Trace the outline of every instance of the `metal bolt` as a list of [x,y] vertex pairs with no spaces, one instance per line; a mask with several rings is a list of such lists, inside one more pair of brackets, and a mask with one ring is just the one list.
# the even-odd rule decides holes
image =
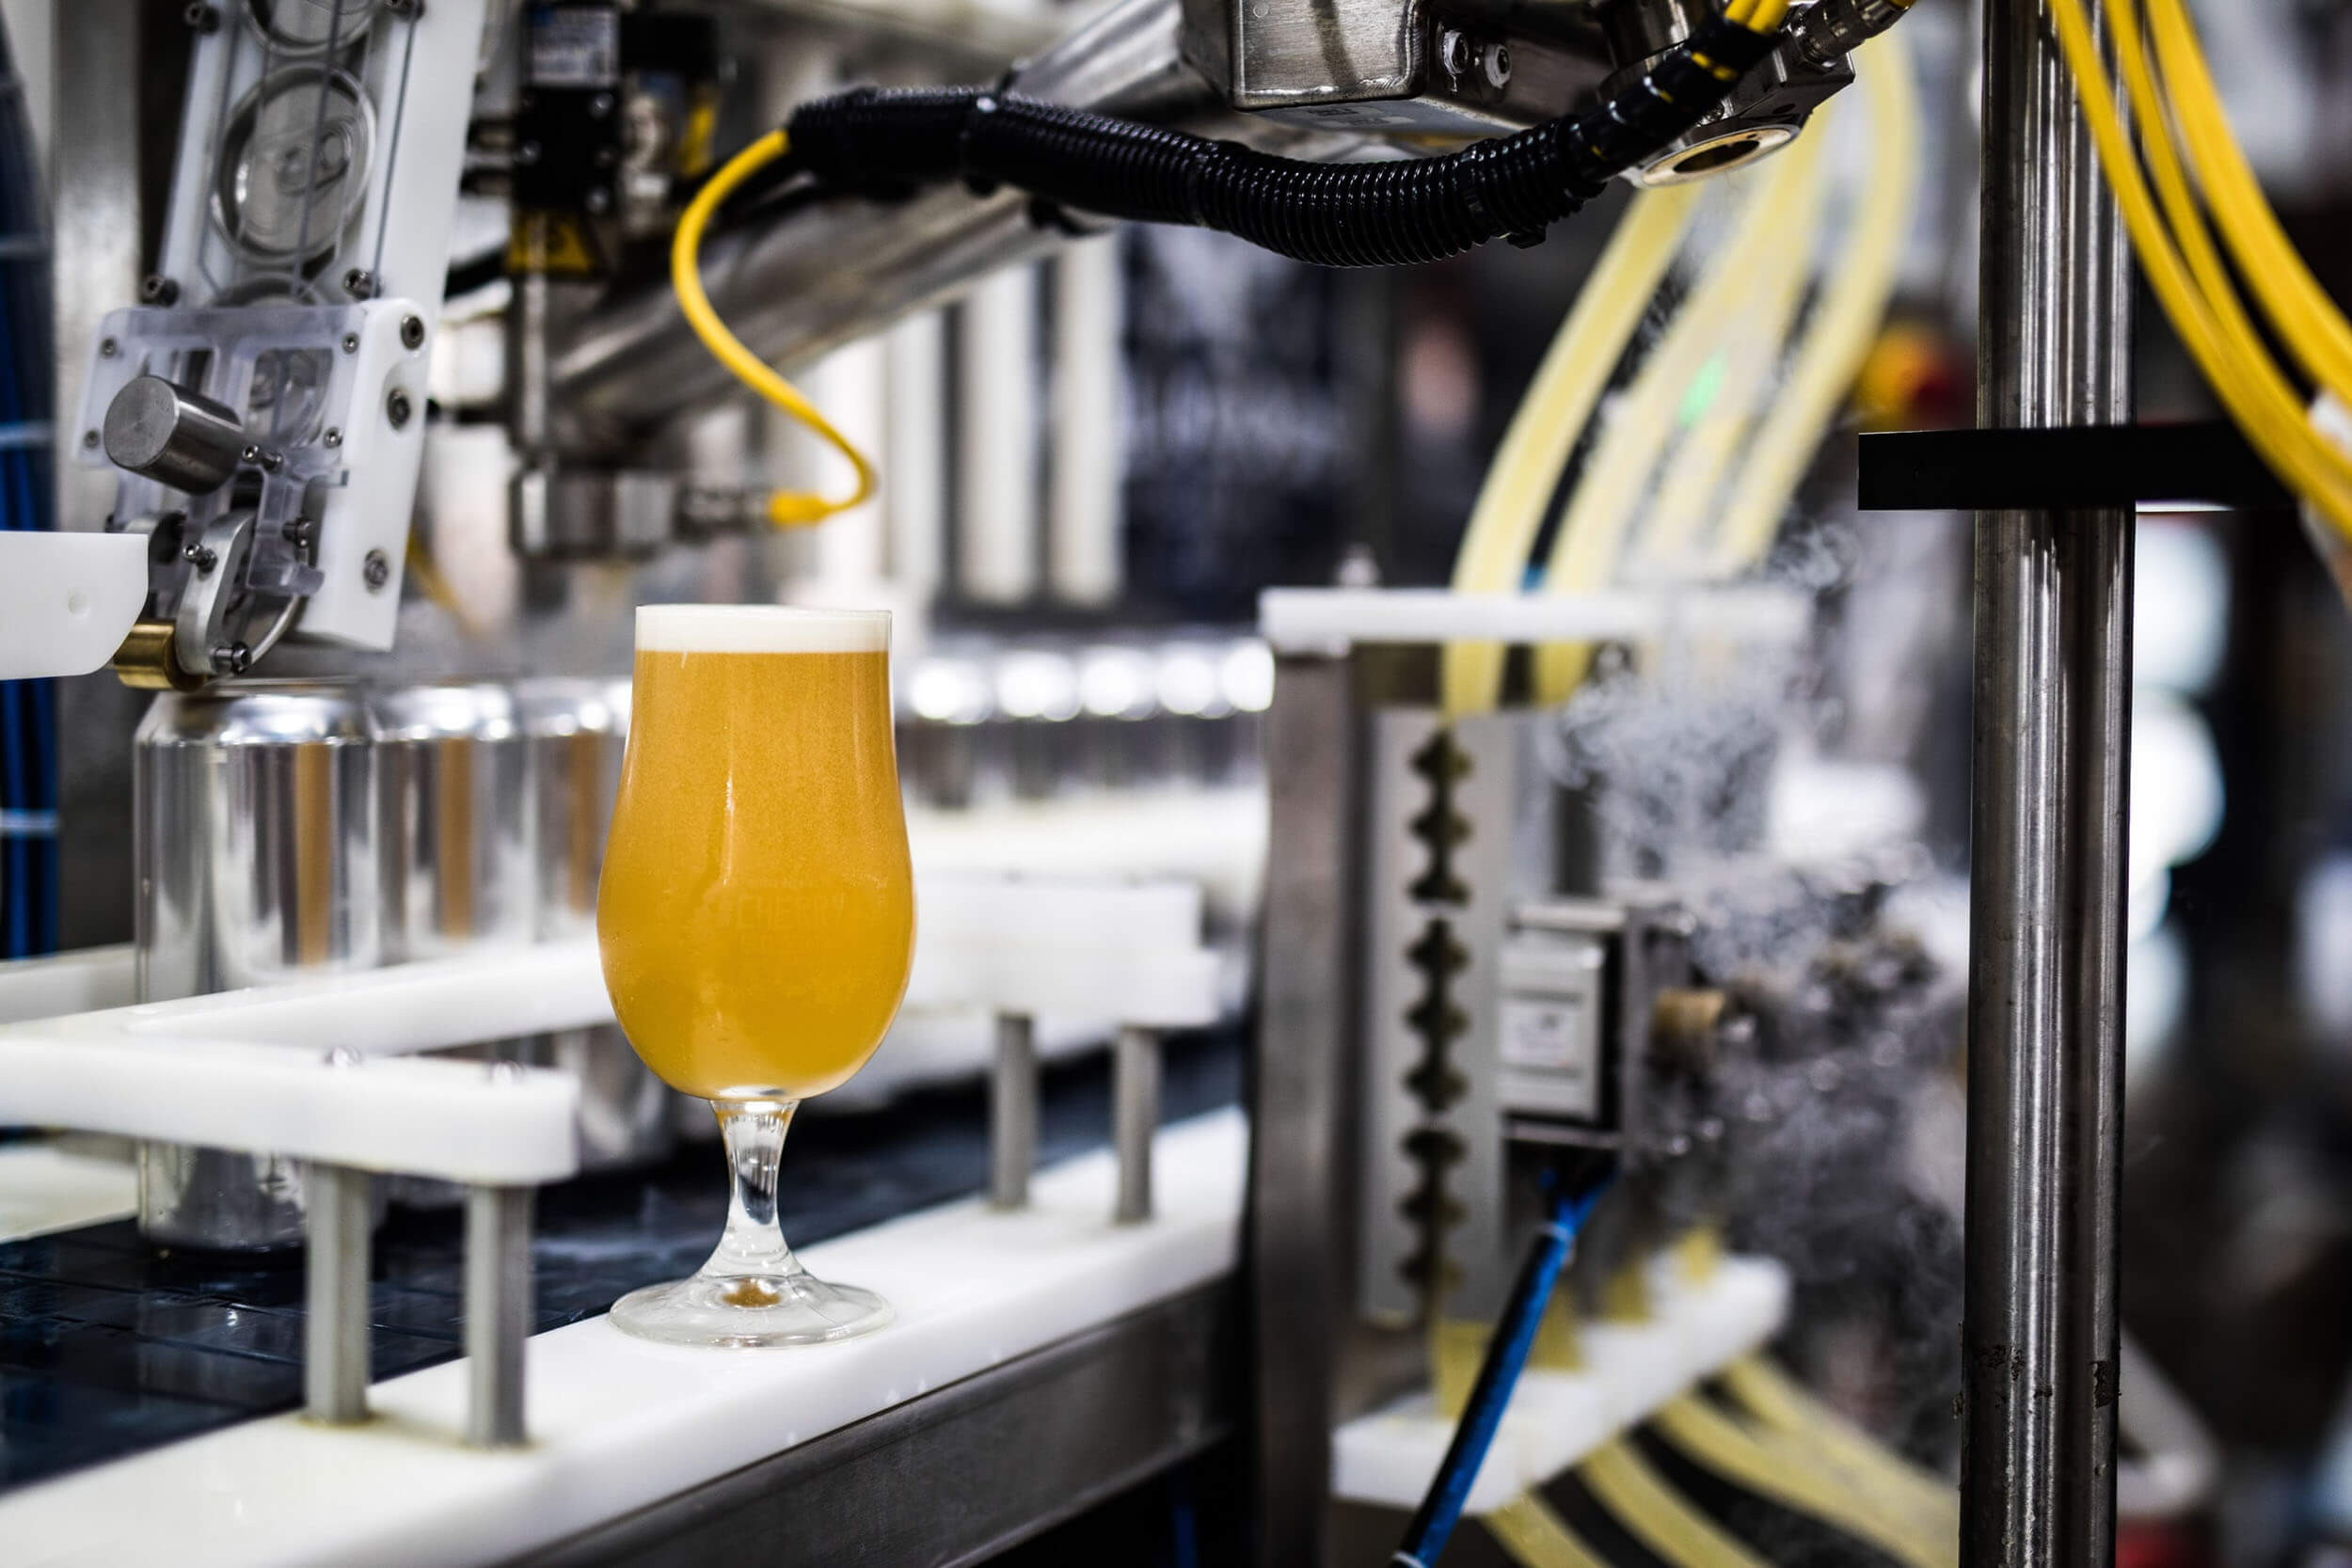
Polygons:
[[343,437],[340,428],[330,427],[324,432],[322,438],[324,446],[329,449],[339,449],[342,443]]
[[353,267],[345,273],[342,279],[343,290],[355,300],[363,300],[373,297],[376,291],[376,280],[373,273],[364,268]]
[[389,581],[390,571],[389,559],[381,548],[369,550],[363,561],[362,576],[368,591],[372,593],[380,592]]
[[95,450],[100,444],[101,439],[100,433],[95,430],[87,430],[83,435],[81,444],[85,450]]
[[425,324],[415,313],[404,316],[400,325],[400,339],[405,347],[413,351],[422,346],[426,336]]
[[245,674],[251,662],[250,650],[245,642],[239,641],[216,646],[211,650],[211,659],[215,668],[224,669],[231,675]]
[[1449,76],[1457,79],[1467,73],[1471,64],[1470,44],[1466,35],[1459,30],[1448,28],[1440,34],[1438,49],[1439,63]]
[[536,141],[524,141],[516,148],[514,155],[516,164],[519,166],[531,166],[538,164],[541,154],[541,148]]
[[585,207],[592,214],[601,214],[607,211],[611,204],[611,194],[603,187],[595,187],[587,192],[584,200]]
[[183,558],[195,568],[199,575],[209,575],[217,563],[217,557],[215,551],[199,544],[190,543],[183,547]]
[[342,341],[342,347],[346,354],[357,354],[360,345],[360,339],[358,333],[353,332],[345,335]]
[[195,0],[184,8],[183,15],[185,25],[200,34],[209,35],[217,31],[220,22],[219,12],[215,8],[199,0]]
[[1489,85],[1497,90],[1507,87],[1511,74],[1511,59],[1508,45],[1498,42],[1487,46],[1483,53],[1482,61],[1486,77]]
[[280,530],[281,537],[291,544],[300,546],[308,546],[313,537],[314,526],[310,520],[298,517],[285,523]]
[[610,115],[613,106],[613,97],[608,92],[598,92],[590,100],[589,110],[592,117],[600,119]]
[[387,418],[394,429],[403,429],[412,417],[413,407],[411,400],[405,388],[394,387],[388,395],[385,405]]
[[168,307],[177,303],[181,293],[180,285],[172,278],[160,273],[148,275],[142,281],[141,292],[143,301],[153,306]]
[[103,340],[98,347],[101,357],[110,358],[116,356],[119,351],[118,341],[110,337]]

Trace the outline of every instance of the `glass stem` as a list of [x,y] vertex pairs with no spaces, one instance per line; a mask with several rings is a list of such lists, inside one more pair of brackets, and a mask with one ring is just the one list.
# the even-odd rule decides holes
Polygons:
[[790,1100],[712,1101],[720,1122],[730,1172],[730,1199],[725,1230],[714,1253],[702,1270],[703,1275],[730,1278],[791,1275],[803,1272],[780,1229],[777,1210],[778,1169],[783,1145],[798,1102]]

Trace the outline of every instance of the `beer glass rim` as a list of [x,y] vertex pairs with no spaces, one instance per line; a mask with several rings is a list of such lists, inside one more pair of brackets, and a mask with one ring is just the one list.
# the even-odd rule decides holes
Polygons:
[[664,604],[640,606],[636,612],[636,647],[641,651],[696,653],[844,653],[886,651],[889,638],[890,612],[884,610],[839,609],[749,604]]

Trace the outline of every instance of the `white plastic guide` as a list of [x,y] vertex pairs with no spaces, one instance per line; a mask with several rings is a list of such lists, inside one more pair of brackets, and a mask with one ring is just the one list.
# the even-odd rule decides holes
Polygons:
[[128,534],[0,531],[0,679],[68,677],[98,671],[110,660],[135,622],[148,592],[147,539]]

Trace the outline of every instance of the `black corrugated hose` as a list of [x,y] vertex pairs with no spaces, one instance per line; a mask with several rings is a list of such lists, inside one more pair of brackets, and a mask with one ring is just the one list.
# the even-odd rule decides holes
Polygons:
[[981,88],[858,89],[802,105],[787,122],[793,164],[829,185],[876,196],[901,195],[917,186],[959,179],[981,192],[1008,185],[1056,205],[1115,219],[1182,224],[1224,230],[1296,260],[1334,266],[1410,264],[1449,258],[1502,235],[1528,245],[1599,194],[1612,177],[1690,132],[1774,44],[1774,38],[1716,17],[1592,114],[1557,119],[1442,157],[1394,162],[1328,165],[1273,157],[1246,147]]

